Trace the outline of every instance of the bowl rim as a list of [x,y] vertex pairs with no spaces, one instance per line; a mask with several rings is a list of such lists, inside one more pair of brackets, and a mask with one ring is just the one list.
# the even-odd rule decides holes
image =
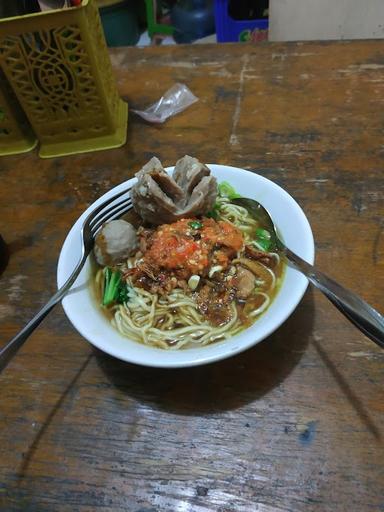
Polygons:
[[[299,272],[287,266],[281,287],[266,313],[251,326],[230,339],[214,343],[207,346],[175,351],[146,346],[122,336],[105,318],[101,311],[97,311],[107,327],[107,332],[114,334],[113,344],[106,344],[99,336],[89,332],[89,328],[77,311],[76,298],[76,292],[92,294],[84,284],[85,265],[71,290],[63,299],[62,305],[67,317],[75,329],[89,342],[100,350],[121,360],[131,363],[149,367],[170,368],[178,368],[196,366],[215,362],[242,352],[254,346],[269,336],[283,324],[298,306],[308,286],[308,280]],[[315,248],[311,227],[305,213],[297,202],[288,192],[273,181],[255,172],[249,170],[221,164],[207,164],[214,174],[222,172],[239,173],[246,174],[275,191],[286,200],[299,220],[306,243],[306,250],[299,255],[312,264],[314,260]],[[81,226],[86,216],[103,201],[125,187],[133,185],[137,180],[135,176],[111,188],[92,203],[76,220],[67,235],[61,249],[57,267],[57,283],[58,287],[62,286],[70,272],[72,267],[68,263],[71,248],[75,243],[80,247],[80,234]],[[289,302],[279,309],[275,321],[270,320],[258,336],[253,332],[260,324],[262,318],[268,315],[268,311],[272,309],[282,291],[288,272],[296,272],[294,294]],[[167,172],[172,172],[174,166],[165,168]],[[82,277],[83,283],[78,288],[77,284]],[[117,339],[121,340],[126,344],[117,343]],[[127,349],[130,345],[132,350]]]

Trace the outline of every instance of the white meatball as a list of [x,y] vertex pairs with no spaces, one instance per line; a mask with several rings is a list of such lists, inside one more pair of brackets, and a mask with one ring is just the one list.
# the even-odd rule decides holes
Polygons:
[[97,235],[95,241],[94,253],[97,261],[100,265],[113,265],[121,262],[128,258],[138,247],[138,240],[135,228],[129,223],[121,219],[105,223]]

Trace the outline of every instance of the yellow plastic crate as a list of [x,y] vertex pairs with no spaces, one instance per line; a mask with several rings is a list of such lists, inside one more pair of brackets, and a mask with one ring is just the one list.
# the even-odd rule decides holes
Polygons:
[[126,142],[128,106],[119,96],[96,4],[91,0],[83,0],[82,6],[60,10],[56,10],[0,20],[0,64],[28,118],[40,142],[39,155],[44,158],[118,147]]
[[33,133],[29,124],[12,90],[3,73],[0,68],[0,155],[8,155],[26,152],[31,150],[37,145],[37,140]]

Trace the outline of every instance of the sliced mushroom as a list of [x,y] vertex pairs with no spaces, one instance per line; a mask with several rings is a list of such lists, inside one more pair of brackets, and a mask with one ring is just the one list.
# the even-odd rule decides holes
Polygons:
[[239,265],[237,267],[235,280],[234,283],[237,290],[237,297],[242,300],[247,299],[251,295],[255,288],[255,282],[256,280],[254,274],[249,270]]
[[238,264],[250,270],[256,277],[256,285],[263,291],[267,291],[273,288],[275,283],[275,278],[273,272],[267,267],[258,261],[245,258],[239,258],[233,260],[232,264]]
[[245,245],[245,254],[249,259],[257,260],[261,262],[270,268],[274,268],[278,264],[279,258],[277,254],[264,252],[259,250],[255,248],[250,245]]

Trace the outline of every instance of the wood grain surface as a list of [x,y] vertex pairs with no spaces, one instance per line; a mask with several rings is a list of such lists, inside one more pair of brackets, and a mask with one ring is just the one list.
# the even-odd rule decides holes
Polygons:
[[[233,358],[207,366],[182,370],[150,369],[123,363],[94,349],[71,326],[59,305],[34,333],[0,377],[0,511],[22,511],[243,512],[384,511],[384,445],[383,352],[350,324],[319,292],[309,289],[296,311],[280,329],[257,346]],[[169,166],[186,153],[209,163],[222,163],[250,169],[282,185],[302,206],[314,230],[318,266],[383,312],[384,268],[384,41],[190,46],[115,49],[111,56],[121,94],[133,108],[143,108],[159,98],[174,82],[185,82],[199,98],[199,102],[161,126],[150,125],[130,113],[127,144],[119,149],[41,161],[36,153],[0,158],[0,232],[10,248],[10,262],[0,278],[0,340],[3,345],[54,292],[56,266],[60,248],[72,223],[89,204],[110,188],[130,177],[154,154]]]

